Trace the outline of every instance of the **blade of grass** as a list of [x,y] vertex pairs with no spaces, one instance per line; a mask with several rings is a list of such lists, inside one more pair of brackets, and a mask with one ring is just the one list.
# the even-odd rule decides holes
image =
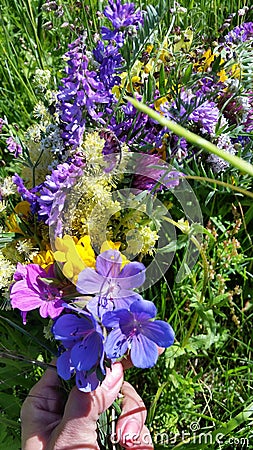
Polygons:
[[163,126],[169,129],[178,136],[185,138],[189,142],[212,154],[214,154],[228,162],[232,165],[237,168],[241,171],[250,175],[253,176],[253,165],[236,156],[232,155],[225,151],[218,148],[217,146],[203,138],[190,131],[173,121],[167,119],[163,117],[163,116],[144,104],[133,98],[126,96],[126,100],[127,100],[137,109],[142,112],[146,114],[150,117],[155,120]]

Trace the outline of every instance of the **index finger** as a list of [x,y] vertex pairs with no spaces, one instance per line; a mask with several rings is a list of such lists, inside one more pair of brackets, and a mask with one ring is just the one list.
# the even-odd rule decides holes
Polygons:
[[139,437],[142,432],[144,425],[146,417],[146,409],[143,401],[133,387],[128,382],[124,382],[122,388],[122,393],[124,396],[122,403],[122,412],[118,420],[116,428],[116,433],[118,441],[124,446],[127,442],[130,444]]

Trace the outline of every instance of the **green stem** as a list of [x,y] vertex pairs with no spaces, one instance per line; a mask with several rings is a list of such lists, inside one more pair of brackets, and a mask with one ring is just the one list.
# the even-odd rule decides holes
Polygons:
[[231,185],[233,184],[228,183],[218,180],[206,177],[188,175],[183,177],[187,179],[192,179],[194,180],[210,182],[211,183],[220,185],[240,193],[249,197],[253,198],[253,193],[237,186]]
[[217,146],[192,132],[173,121],[167,119],[149,107],[140,102],[133,98],[126,96],[126,100],[130,102],[135,108],[151,117],[163,126],[169,129],[174,133],[180,137],[184,138],[189,142],[203,149],[209,153],[214,154],[223,159],[241,171],[250,175],[253,176],[253,165],[236,156],[229,153],[223,150],[218,148]]

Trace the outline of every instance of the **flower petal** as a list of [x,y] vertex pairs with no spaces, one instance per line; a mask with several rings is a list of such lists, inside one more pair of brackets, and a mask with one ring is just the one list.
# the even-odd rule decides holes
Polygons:
[[163,321],[159,320],[154,320],[156,321],[151,322],[153,321],[148,322],[143,325],[143,334],[149,339],[156,343],[158,346],[165,347],[165,348],[171,346],[174,342],[175,335],[173,330],[171,326],[167,323]]
[[18,262],[16,270],[13,277],[15,281],[18,281],[23,279],[26,278],[27,272],[27,266],[25,266]]
[[132,289],[140,286],[144,283],[145,279],[145,267],[142,263],[136,262],[131,262],[127,264],[126,264],[120,273],[118,277],[120,278],[120,286],[123,288],[128,289]]
[[140,368],[148,368],[152,367],[156,364],[158,357],[158,349],[156,344],[141,334],[136,335],[138,336],[134,336],[131,344],[131,348],[130,355],[133,365]]
[[103,342],[102,344],[103,336],[96,332],[94,332],[80,342],[75,344],[71,351],[71,359],[76,369],[80,371],[88,371],[94,367],[99,360],[102,354],[103,350]]
[[40,293],[40,289],[38,285],[38,277],[45,278],[47,278],[48,277],[47,272],[38,265],[36,264],[29,264],[27,267],[27,284],[30,289]]
[[57,301],[44,302],[41,304],[39,312],[41,316],[41,317],[45,318],[49,316],[50,318],[54,319],[59,316],[64,309],[64,307],[62,307],[60,302],[56,300]]
[[117,326],[119,326],[119,322],[121,321],[126,323],[131,322],[133,317],[131,313],[126,309],[121,309],[114,311],[110,311],[104,314],[102,320],[103,325],[109,328],[113,328]]
[[96,375],[95,371],[88,375],[87,372],[83,371],[77,371],[76,374],[76,384],[79,390],[83,392],[90,392],[96,389],[99,384],[99,381]]
[[132,303],[130,307],[130,311],[133,313],[146,313],[147,317],[152,318],[156,317],[157,311],[156,307],[152,301],[141,299],[140,301]]
[[122,356],[125,354],[128,348],[128,344],[126,336],[123,334],[119,328],[114,329],[116,330],[111,331],[107,337],[105,345],[105,351],[108,358],[112,359],[112,361],[113,361]]
[[118,308],[122,308],[126,307],[129,308],[129,307],[133,302],[137,301],[142,300],[142,296],[139,294],[135,292],[130,290],[129,290],[124,289],[120,290],[118,295],[113,297],[115,304],[116,307]]
[[115,302],[110,299],[104,298],[105,297],[95,296],[92,300],[91,299],[87,305],[87,309],[95,316],[101,318],[104,314],[104,313],[108,311],[112,311],[115,308],[114,303]]
[[74,368],[72,364],[71,365],[70,351],[66,351],[60,355],[57,360],[57,372],[59,376],[65,380],[69,380],[70,379],[72,374],[73,374]]
[[52,332],[54,335],[55,339],[62,340],[75,340],[79,339],[89,332],[94,328],[93,322],[87,317],[79,317],[72,314],[65,314],[57,319],[52,328]]
[[76,286],[77,289],[80,293],[85,294],[95,294],[100,292],[102,286],[106,278],[96,272],[95,270],[90,268],[86,268],[79,274],[78,279]]
[[96,264],[96,268],[97,272],[103,276],[103,277],[116,278],[119,276],[122,260],[120,252],[116,250],[107,250],[97,256]]
[[13,308],[17,308],[23,311],[29,311],[37,308],[40,307],[43,302],[43,301],[36,292],[31,291],[27,286],[25,280],[16,283],[12,286],[11,291],[10,297],[11,301],[11,304]]

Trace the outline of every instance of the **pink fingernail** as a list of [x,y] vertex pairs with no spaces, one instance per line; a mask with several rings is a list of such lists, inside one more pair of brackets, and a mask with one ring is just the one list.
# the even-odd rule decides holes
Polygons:
[[137,421],[135,419],[131,419],[126,422],[126,423],[122,431],[122,440],[125,444],[125,445],[129,446],[133,444],[137,444],[139,441],[139,437],[141,429],[141,424]]

